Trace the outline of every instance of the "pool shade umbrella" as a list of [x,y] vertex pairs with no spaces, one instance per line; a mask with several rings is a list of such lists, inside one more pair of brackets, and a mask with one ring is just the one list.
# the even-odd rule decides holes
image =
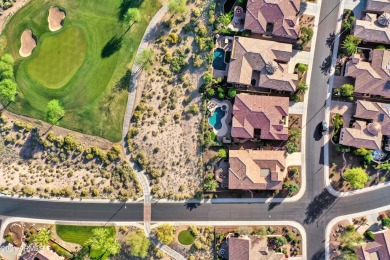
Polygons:
[[378,21],[379,24],[385,27],[388,27],[390,24],[390,14],[388,13],[383,13],[383,14],[379,16]]

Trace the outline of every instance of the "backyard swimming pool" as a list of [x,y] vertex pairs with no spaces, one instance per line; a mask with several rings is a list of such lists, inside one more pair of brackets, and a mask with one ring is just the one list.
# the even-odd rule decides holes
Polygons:
[[221,70],[226,70],[226,65],[224,61],[225,59],[225,51],[223,49],[219,48],[217,48],[214,52],[213,60],[213,64],[212,65],[214,69]]
[[225,112],[219,107],[217,107],[212,115],[209,119],[209,123],[214,129],[219,130],[222,126],[222,124],[221,119],[225,116]]

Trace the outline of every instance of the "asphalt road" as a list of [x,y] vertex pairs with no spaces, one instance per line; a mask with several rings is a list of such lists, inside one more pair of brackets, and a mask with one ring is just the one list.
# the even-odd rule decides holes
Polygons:
[[[308,238],[308,258],[317,260],[324,259],[324,250],[325,229],[330,220],[338,216],[381,207],[389,204],[390,189],[383,189],[355,196],[343,198],[336,198],[329,194],[325,189],[323,163],[323,141],[319,131],[318,126],[325,118],[324,104],[328,87],[327,82],[328,78],[325,72],[330,65],[330,48],[325,44],[336,28],[339,0],[328,0],[323,2],[320,17],[319,29],[317,37],[309,96],[307,123],[304,127],[306,134],[306,160],[307,182],[306,191],[302,199],[295,203],[267,204],[196,204],[160,203],[152,204],[152,222],[163,221],[244,221],[289,220],[299,222],[305,227]],[[139,203],[126,204],[106,203],[87,203],[36,201],[18,199],[0,198],[0,216],[6,216],[75,221],[118,221],[132,221],[143,222],[143,204]]]

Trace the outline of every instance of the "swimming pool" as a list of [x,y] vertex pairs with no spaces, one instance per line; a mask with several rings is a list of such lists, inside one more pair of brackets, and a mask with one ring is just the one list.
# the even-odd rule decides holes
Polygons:
[[209,118],[209,124],[215,128],[213,129],[219,130],[222,126],[222,124],[221,119],[225,116],[225,112],[219,107],[217,107],[214,111],[213,115]]
[[214,69],[221,70],[226,70],[226,65],[224,61],[225,57],[225,51],[223,49],[219,48],[217,48],[214,52],[213,60],[213,64],[212,65]]

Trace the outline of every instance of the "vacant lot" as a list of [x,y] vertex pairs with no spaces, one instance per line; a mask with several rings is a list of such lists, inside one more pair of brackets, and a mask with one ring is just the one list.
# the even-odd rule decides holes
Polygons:
[[[61,120],[60,125],[67,128],[89,134],[100,136],[113,141],[120,141],[123,117],[127,99],[128,71],[144,32],[150,20],[161,6],[159,2],[152,0],[102,0],[98,1],[80,0],[33,0],[16,13],[9,22],[4,31],[1,42],[6,42],[4,52],[10,52],[15,59],[16,79],[19,87],[16,102],[7,107],[13,112],[44,120],[46,105],[52,99],[59,99],[66,109],[65,117]],[[30,57],[23,58],[19,55],[20,41],[20,36],[25,29],[30,29],[36,37],[38,44]],[[63,27],[55,32],[50,31],[48,23],[49,10],[51,6],[57,6],[66,12]],[[141,20],[128,30],[130,25],[123,21],[123,15],[129,7],[138,8],[141,13]]]

